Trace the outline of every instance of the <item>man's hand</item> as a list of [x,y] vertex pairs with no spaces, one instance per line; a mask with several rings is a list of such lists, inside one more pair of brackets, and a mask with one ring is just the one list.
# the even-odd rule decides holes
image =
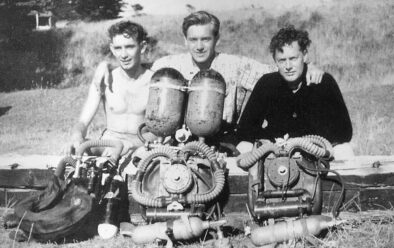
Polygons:
[[61,154],[68,156],[75,154],[75,153],[79,146],[81,144],[85,141],[84,136],[86,135],[86,131],[87,127],[83,123],[79,122],[75,124],[72,130],[72,135],[70,141],[65,144],[62,149]]
[[321,81],[324,74],[324,70],[323,72],[322,70],[311,63],[308,65],[308,69],[306,75],[306,82],[308,86],[311,84],[319,84]]
[[67,156],[75,155],[76,151],[81,143],[83,143],[83,140],[79,141],[74,141],[68,142],[62,147],[61,154]]

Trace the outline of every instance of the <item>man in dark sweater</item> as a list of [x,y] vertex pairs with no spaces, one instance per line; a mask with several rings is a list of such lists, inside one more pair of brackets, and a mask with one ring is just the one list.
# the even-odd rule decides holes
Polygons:
[[296,30],[292,25],[280,30],[272,39],[270,45],[270,50],[278,67],[279,71],[267,74],[261,77],[257,83],[243,112],[238,129],[238,140],[252,142],[257,139],[268,139],[272,141],[276,138],[282,138],[287,134],[291,137],[297,137],[309,134],[319,135],[326,138],[334,145],[350,142],[352,135],[352,127],[348,112],[341,93],[335,80],[330,74],[325,73],[320,84],[306,86],[305,73],[307,69],[306,63],[308,52],[307,50],[311,42],[306,31]]

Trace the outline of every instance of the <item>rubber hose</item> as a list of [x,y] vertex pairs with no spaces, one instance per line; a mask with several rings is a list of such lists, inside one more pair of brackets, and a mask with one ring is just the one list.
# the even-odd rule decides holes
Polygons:
[[315,169],[304,166],[303,164],[297,161],[297,165],[301,167],[305,170],[321,173],[322,172],[328,173],[330,172],[336,175],[341,185],[341,189],[340,194],[337,201],[334,206],[332,210],[332,214],[333,218],[337,218],[339,214],[339,210],[340,206],[343,201],[344,194],[345,190],[345,185],[342,177],[337,171],[325,168],[319,168]]
[[218,169],[218,170],[214,172],[214,176],[215,184],[214,189],[210,191],[205,193],[195,194],[190,194],[186,196],[186,201],[190,203],[195,203],[200,204],[207,203],[211,201],[217,197],[222,191],[224,187],[225,183],[225,174],[223,170],[222,169]]
[[214,178],[214,188],[205,193],[186,195],[186,201],[190,203],[194,203],[201,204],[209,202],[216,198],[220,194],[224,187],[225,183],[225,175],[224,170],[220,168],[218,161],[217,163],[217,158],[215,154],[209,146],[202,142],[194,141],[186,144],[182,150],[194,150],[198,151],[202,153],[212,162],[212,166]]
[[146,123],[142,123],[141,126],[140,124],[137,130],[137,135],[141,142],[144,144],[146,143],[146,141],[142,134],[142,130],[145,126],[146,128]]
[[[201,142],[191,142],[184,146],[184,150],[195,150],[200,152],[204,154],[212,163],[212,168],[214,171],[214,188],[206,193],[191,195],[186,196],[186,201],[190,203],[198,203],[202,204],[211,201],[218,196],[224,187],[225,181],[225,176],[224,172],[220,167],[216,159],[216,156],[209,146]],[[142,158],[138,167],[139,173],[136,178],[131,185],[131,190],[133,199],[139,203],[145,206],[154,207],[166,207],[166,202],[161,199],[151,197],[144,195],[141,191],[142,184],[142,180],[145,174],[147,168],[152,159],[159,156],[164,156],[168,158],[175,157],[175,152],[171,148],[165,147],[159,147],[149,152],[144,158]]]
[[161,156],[165,157],[169,159],[176,157],[176,152],[172,149],[166,146],[160,146],[146,153],[141,159],[138,166],[138,170],[144,173],[145,173],[148,166],[152,159]]
[[288,147],[289,151],[290,151],[296,148],[300,148],[306,152],[310,154],[319,158],[330,158],[331,156],[330,152],[328,150],[324,149],[313,143],[309,140],[305,138],[292,138],[287,141],[288,143]]
[[59,162],[57,166],[56,170],[54,174],[59,178],[63,179],[65,171],[67,164],[69,164],[75,168],[77,160],[71,157],[72,156],[67,156],[63,158],[62,158]]
[[174,150],[168,147],[159,147],[152,150],[147,153],[141,160],[139,164],[136,179],[132,181],[131,186],[131,191],[133,199],[140,204],[145,206],[161,208],[166,206],[166,202],[156,198],[145,195],[142,191],[142,181],[144,177],[147,168],[150,162],[155,158],[161,156],[166,157],[170,159],[176,156],[176,154]]
[[[182,151],[188,151],[192,150],[197,151],[202,153],[212,162],[216,161],[217,162],[217,157],[210,147],[204,143],[198,141],[194,141],[185,145],[182,149]],[[218,164],[216,163],[213,163],[214,167],[218,167],[212,169],[219,169]]]
[[328,159],[333,159],[333,149],[332,145],[328,140],[321,136],[315,135],[307,135],[302,137],[307,139],[313,143],[319,146],[324,148],[329,151],[330,155],[330,158]]
[[279,149],[278,147],[273,144],[273,143],[269,142],[264,144],[256,149],[242,155],[237,158],[237,166],[243,169],[243,170],[247,170],[251,167],[258,161],[269,154],[270,153],[277,153]]
[[88,149],[94,147],[110,147],[114,148],[114,149],[110,157],[110,158],[114,164],[117,164],[123,149],[123,144],[121,141],[117,140],[91,140],[83,143],[79,146],[76,152],[77,159],[81,159],[84,152]]

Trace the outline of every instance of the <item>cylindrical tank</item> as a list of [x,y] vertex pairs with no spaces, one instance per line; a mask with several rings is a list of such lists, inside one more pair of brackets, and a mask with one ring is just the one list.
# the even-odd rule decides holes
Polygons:
[[219,131],[221,126],[226,88],[225,82],[222,76],[215,71],[211,70],[201,71],[193,78],[189,87],[189,95],[187,111],[185,121],[188,127],[194,135],[201,137],[205,137],[213,135]]
[[257,246],[262,246],[267,245],[272,243],[283,242],[292,239],[303,237],[310,235],[317,235],[323,230],[333,226],[336,224],[335,220],[329,217],[320,215],[311,216],[297,220],[283,221],[275,224],[257,228],[251,232],[251,239],[253,244]]
[[186,94],[185,90],[186,82],[181,74],[173,68],[164,68],[157,71],[152,77],[149,92],[148,102],[145,116],[146,120],[146,125],[150,132],[160,137],[168,136],[174,134],[176,130],[182,126],[183,122],[183,116],[186,98]]
[[223,225],[227,222],[225,220],[209,221],[203,221],[196,217],[192,217],[188,218],[181,218],[176,220],[164,222],[160,222],[148,225],[140,226],[135,227],[131,232],[132,240],[135,244],[140,244],[151,243],[159,239],[164,240],[168,239],[168,231],[172,230],[173,239],[178,240],[186,240],[194,238],[201,236],[206,229],[211,228],[215,228]]

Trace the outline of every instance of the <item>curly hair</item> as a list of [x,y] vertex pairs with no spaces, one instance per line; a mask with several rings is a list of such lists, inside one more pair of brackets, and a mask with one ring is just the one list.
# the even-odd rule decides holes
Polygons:
[[269,47],[270,51],[272,54],[272,56],[275,56],[275,53],[278,49],[278,51],[283,52],[283,47],[286,45],[290,45],[292,42],[297,41],[300,47],[301,51],[307,51],[307,50],[311,43],[308,32],[304,30],[296,29],[293,25],[289,25],[279,30],[277,34],[272,38]]
[[213,33],[216,38],[219,35],[220,23],[219,19],[215,16],[205,11],[197,11],[185,17],[182,26],[182,31],[185,37],[186,37],[187,33],[187,29],[188,30],[190,26],[197,25],[213,24]]
[[122,35],[128,38],[131,37],[140,43],[141,42],[147,39],[147,33],[143,27],[140,24],[129,21],[120,21],[120,22],[113,24],[108,30],[108,34],[111,40],[117,35]]

